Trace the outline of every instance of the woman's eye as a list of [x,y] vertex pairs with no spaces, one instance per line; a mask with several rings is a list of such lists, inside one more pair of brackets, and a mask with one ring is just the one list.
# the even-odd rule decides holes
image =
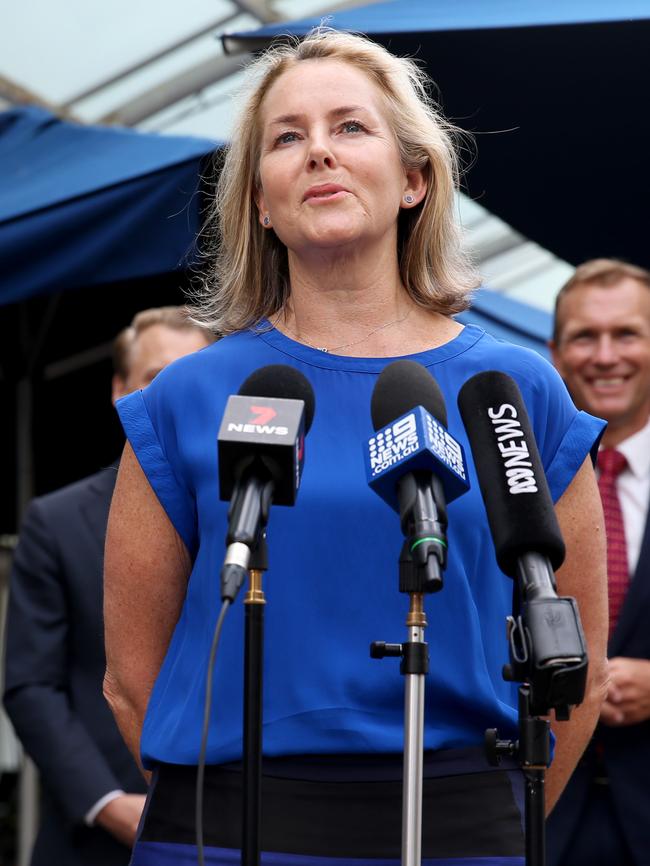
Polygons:
[[287,131],[278,136],[275,141],[275,144],[283,144],[290,143],[297,140],[298,136],[297,132],[293,131]]
[[354,120],[347,120],[342,125],[342,129],[346,132],[352,133],[364,131],[365,127],[359,122]]

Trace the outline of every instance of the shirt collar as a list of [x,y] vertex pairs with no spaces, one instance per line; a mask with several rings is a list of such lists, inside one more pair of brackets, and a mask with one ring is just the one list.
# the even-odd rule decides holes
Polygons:
[[638,478],[642,479],[650,475],[650,417],[645,426],[640,430],[616,446],[618,450],[626,457],[630,471]]

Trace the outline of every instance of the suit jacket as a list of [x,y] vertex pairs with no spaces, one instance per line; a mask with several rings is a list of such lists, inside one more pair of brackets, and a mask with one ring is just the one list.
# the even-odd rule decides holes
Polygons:
[[[602,744],[604,762],[617,816],[627,843],[635,858],[636,863],[650,866],[650,720],[636,725],[613,728],[599,724],[594,739]],[[650,659],[650,514],[645,529],[637,567],[622,608],[618,622],[609,642],[608,655],[644,659]],[[561,862],[561,856],[572,835],[579,832],[580,813],[598,764],[593,741],[580,762],[548,821],[548,866]]]
[[5,706],[20,739],[40,771],[42,796],[41,821],[31,866],[127,866],[130,851],[100,827],[87,827],[83,820],[86,813],[109,791],[120,788],[130,793],[146,791],[145,784],[125,746],[101,690],[105,664],[103,636],[103,551],[109,508],[116,477],[115,466],[32,502],[27,510],[13,564],[7,622]]

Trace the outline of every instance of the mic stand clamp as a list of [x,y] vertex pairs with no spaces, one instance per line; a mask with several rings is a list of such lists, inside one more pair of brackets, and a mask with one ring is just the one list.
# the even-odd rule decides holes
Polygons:
[[409,595],[409,610],[406,620],[408,639],[405,643],[387,643],[379,640],[370,644],[371,658],[381,659],[387,657],[401,658],[400,671],[405,677],[405,711],[401,866],[421,866],[424,721],[425,677],[429,670],[428,644],[423,640],[427,622],[423,604],[424,594],[434,592],[442,588],[442,568],[444,564],[444,546],[425,529],[420,538],[406,537],[399,559],[399,590]]
[[581,703],[584,697],[588,663],[586,647],[576,602],[573,598],[557,596],[554,576],[548,559],[534,553],[523,555],[518,563],[518,584],[515,591],[516,604],[522,608],[518,615],[506,618],[510,663],[503,667],[503,680],[521,683],[518,692],[518,740],[499,740],[497,728],[487,730],[485,736],[486,757],[492,766],[498,766],[504,756],[515,757],[523,771],[525,780],[525,829],[527,866],[545,866],[545,772],[551,763],[550,722],[543,717],[553,710],[558,721],[568,721],[573,707]]

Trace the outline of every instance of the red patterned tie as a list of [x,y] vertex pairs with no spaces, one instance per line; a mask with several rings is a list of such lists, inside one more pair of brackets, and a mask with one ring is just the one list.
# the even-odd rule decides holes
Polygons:
[[616,479],[627,465],[627,461],[624,455],[612,448],[603,448],[598,453],[597,463],[600,471],[598,482],[604,513],[607,543],[607,555],[610,638],[614,630],[629,584],[629,573],[626,540],[622,512],[616,485]]

